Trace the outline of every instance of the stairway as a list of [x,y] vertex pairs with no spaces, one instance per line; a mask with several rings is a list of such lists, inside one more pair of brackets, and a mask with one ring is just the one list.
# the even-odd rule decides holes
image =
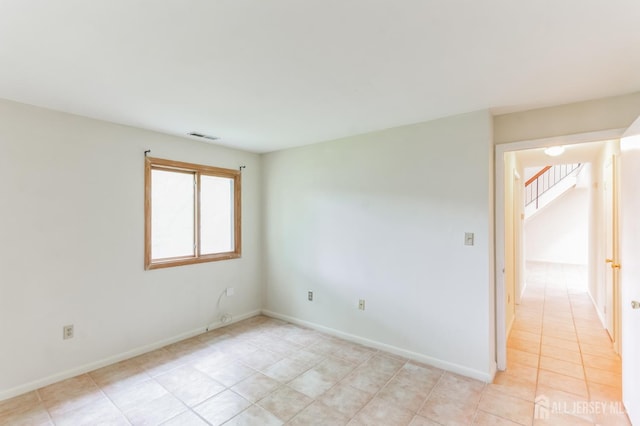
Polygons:
[[577,177],[584,165],[581,163],[575,163],[571,164],[562,164],[545,167],[525,182],[525,217],[528,218],[547,205],[575,186],[577,181]]

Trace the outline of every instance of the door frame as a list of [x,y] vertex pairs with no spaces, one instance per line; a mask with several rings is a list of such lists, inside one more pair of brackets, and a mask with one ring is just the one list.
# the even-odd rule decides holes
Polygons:
[[[607,130],[538,139],[518,141],[495,145],[494,169],[495,219],[494,225],[495,235],[495,321],[494,328],[496,337],[495,342],[496,364],[498,370],[505,371],[507,364],[507,349],[506,306],[505,302],[506,290],[504,271],[506,266],[505,253],[505,193],[504,154],[508,152],[539,148],[560,144],[569,145],[600,141],[621,138],[628,128],[616,128]],[[520,259],[515,259],[514,264],[518,267]]]
[[[612,341],[613,347],[616,353],[620,354],[620,294],[619,290],[620,276],[620,272],[619,268],[614,268],[612,264],[620,262],[619,245],[619,168],[618,164],[620,152],[610,152],[610,158],[606,159],[611,162],[610,165],[611,169],[608,173],[610,187],[604,189],[610,193],[605,196],[604,205],[605,203],[605,250],[604,254],[607,259],[607,265],[604,269],[605,291],[605,304],[604,325]],[[611,295],[611,302],[609,302],[609,295]],[[613,330],[608,330],[610,325]],[[606,280],[610,280],[609,284]]]

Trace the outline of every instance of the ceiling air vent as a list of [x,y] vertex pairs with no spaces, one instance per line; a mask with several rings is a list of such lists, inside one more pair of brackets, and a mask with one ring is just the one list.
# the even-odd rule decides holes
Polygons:
[[194,132],[192,132],[188,135],[195,137],[206,139],[214,141],[219,139],[219,137],[212,136],[200,133]]

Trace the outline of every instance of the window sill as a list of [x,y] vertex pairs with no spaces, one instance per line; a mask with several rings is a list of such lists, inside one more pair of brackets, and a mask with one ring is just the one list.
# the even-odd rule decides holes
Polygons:
[[225,260],[236,259],[241,257],[240,253],[232,252],[228,252],[226,253],[222,253],[197,257],[181,258],[154,261],[150,262],[145,265],[145,270],[149,270],[195,264]]

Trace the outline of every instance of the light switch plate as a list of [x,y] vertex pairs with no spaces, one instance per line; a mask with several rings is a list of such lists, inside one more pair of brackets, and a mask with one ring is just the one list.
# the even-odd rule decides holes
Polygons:
[[466,232],[465,235],[465,240],[464,244],[468,246],[473,246],[474,244],[474,233],[468,232]]

